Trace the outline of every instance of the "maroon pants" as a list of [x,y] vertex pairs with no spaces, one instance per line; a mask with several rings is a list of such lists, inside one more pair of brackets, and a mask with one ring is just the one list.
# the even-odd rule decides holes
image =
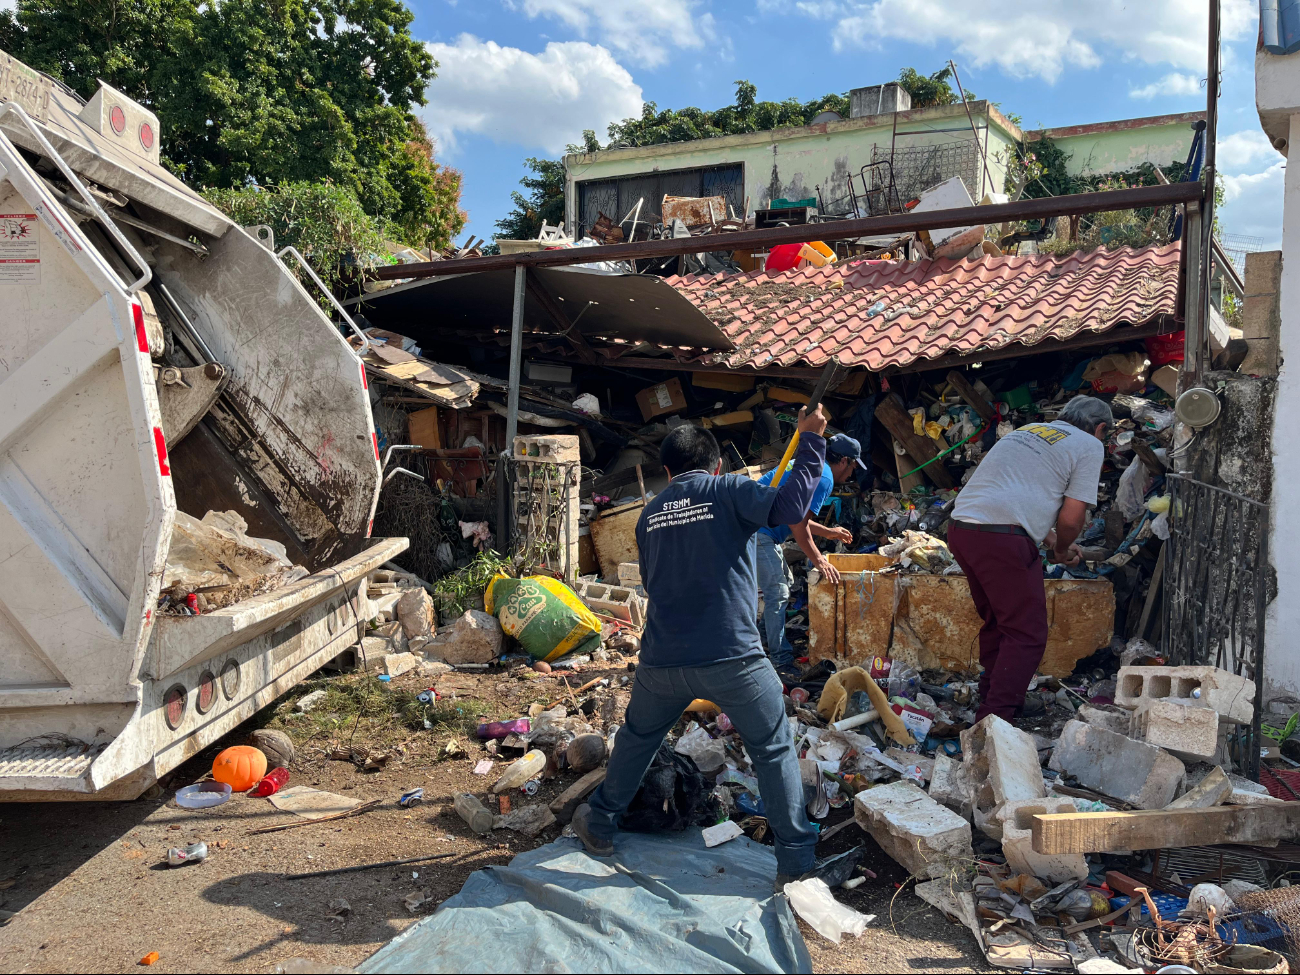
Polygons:
[[1048,629],[1042,562],[1038,549],[1028,536],[978,531],[961,527],[961,522],[951,521],[947,538],[950,550],[967,577],[974,604],[983,622],[979,637],[979,656],[983,671],[979,683],[980,703],[977,720],[993,713],[1009,721],[1024,702],[1026,692],[1045,651]]

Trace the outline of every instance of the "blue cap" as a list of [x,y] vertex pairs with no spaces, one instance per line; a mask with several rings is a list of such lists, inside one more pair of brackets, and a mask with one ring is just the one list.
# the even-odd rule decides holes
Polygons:
[[863,470],[869,470],[868,466],[861,459],[861,446],[859,441],[845,434],[836,434],[827,441],[827,456],[836,458],[851,457]]

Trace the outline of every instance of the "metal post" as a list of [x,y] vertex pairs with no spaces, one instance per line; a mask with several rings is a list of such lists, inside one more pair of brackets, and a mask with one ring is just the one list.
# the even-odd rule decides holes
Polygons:
[[[1200,292],[1189,293],[1189,297],[1197,297],[1202,333],[1208,334],[1208,318],[1210,303],[1210,289],[1215,193],[1217,177],[1216,161],[1217,115],[1220,81],[1220,0],[1208,0],[1209,11],[1207,75],[1206,87],[1207,97],[1206,127],[1204,134],[1205,155],[1202,175],[1205,191],[1201,230],[1200,277]],[[1199,349],[1195,374],[1198,379],[1204,374],[1200,355],[1207,355],[1207,343],[1203,340]]]
[[521,373],[522,331],[526,288],[526,267],[521,264],[515,267],[509,372],[506,441],[505,449],[508,455],[513,455],[514,441],[518,432],[518,419]]
[[1182,244],[1186,254],[1185,265],[1187,277],[1184,291],[1185,313],[1185,355],[1180,386],[1180,391],[1197,384],[1201,376],[1201,364],[1206,312],[1203,302],[1202,215],[1200,206],[1195,200],[1186,203]]

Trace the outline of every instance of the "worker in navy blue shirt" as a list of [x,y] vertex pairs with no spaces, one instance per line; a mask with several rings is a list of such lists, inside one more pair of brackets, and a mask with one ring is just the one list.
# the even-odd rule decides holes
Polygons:
[[662,442],[660,456],[671,483],[645,507],[637,527],[641,574],[650,602],[633,692],[601,787],[575,813],[572,826],[588,851],[597,856],[613,855],[617,826],[665,736],[697,697],[716,703],[730,718],[751,758],[776,848],[778,890],[813,868],[817,834],[807,820],[799,765],[784,707],[782,683],[761,648],[757,624],[756,534],[761,527],[796,523],[805,517],[824,465],[826,420],[819,407],[811,414],[799,413],[800,442],[789,473],[775,490],[739,474],[721,475],[720,451],[712,433],[693,426],[678,427]]
[[[827,501],[835,484],[845,483],[853,474],[856,466],[866,467],[861,460],[861,447],[858,441],[844,434],[837,434],[827,440],[826,458],[819,482],[804,518],[796,524],[761,528],[758,533],[757,564],[758,584],[764,599],[763,623],[769,657],[783,679],[798,681],[802,677],[794,664],[794,650],[785,634],[786,612],[793,578],[782,550],[783,543],[792,536],[812,566],[832,582],[838,582],[839,573],[814,543],[813,535],[851,544],[854,535],[843,527],[828,528],[813,520]],[[759,479],[761,485],[770,485],[777,472],[776,467]]]

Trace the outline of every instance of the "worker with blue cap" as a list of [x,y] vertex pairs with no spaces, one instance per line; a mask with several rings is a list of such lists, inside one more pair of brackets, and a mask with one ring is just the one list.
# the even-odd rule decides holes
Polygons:
[[[844,433],[828,438],[822,474],[805,517],[798,524],[759,528],[757,535],[757,575],[764,602],[763,625],[769,656],[779,675],[785,679],[797,681],[803,676],[794,663],[794,649],[785,635],[786,612],[793,577],[783,553],[783,543],[792,536],[813,567],[832,582],[839,582],[839,573],[813,542],[814,536],[850,544],[854,540],[851,531],[841,527],[829,528],[816,521],[815,517],[828,500],[834,485],[848,481],[856,468],[869,469],[862,459],[860,442]],[[777,472],[775,468],[760,479],[760,485],[770,485]]]

